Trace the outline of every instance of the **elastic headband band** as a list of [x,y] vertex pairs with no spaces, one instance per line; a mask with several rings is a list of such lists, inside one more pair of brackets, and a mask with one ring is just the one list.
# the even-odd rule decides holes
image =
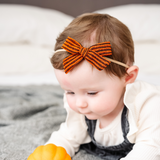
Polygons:
[[[104,58],[114,63],[122,66],[126,68],[129,68],[129,66],[123,63],[112,59],[107,57]],[[59,49],[55,51],[54,50],[54,54],[61,51],[67,51],[64,49]]]

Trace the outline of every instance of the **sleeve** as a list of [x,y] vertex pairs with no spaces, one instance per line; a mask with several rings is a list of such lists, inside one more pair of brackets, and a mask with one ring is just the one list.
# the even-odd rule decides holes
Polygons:
[[[158,94],[154,93],[156,94],[152,94],[147,100],[142,103],[142,101],[137,100],[136,105],[139,106],[140,112],[139,110],[138,120],[138,124],[137,122],[138,128],[138,132],[137,130],[135,144],[132,151],[124,158],[120,159],[123,160],[160,160],[160,96],[159,92]],[[143,97],[138,97],[141,98]]]
[[67,117],[65,122],[60,125],[60,129],[57,131],[53,132],[50,138],[46,144],[51,143],[55,144],[55,145],[64,147],[65,148],[67,152],[71,157],[74,156],[75,152],[77,152],[79,148],[80,144],[85,143],[87,143],[91,141],[91,140],[87,132],[87,126],[85,122],[84,115],[79,114],[72,110],[69,106],[66,100],[66,96],[64,94],[64,106],[67,112]]

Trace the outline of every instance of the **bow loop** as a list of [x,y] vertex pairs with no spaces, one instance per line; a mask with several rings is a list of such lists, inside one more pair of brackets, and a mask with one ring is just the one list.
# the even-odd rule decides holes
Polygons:
[[107,42],[99,43],[88,48],[83,47],[80,43],[73,39],[69,37],[68,37],[62,46],[63,50],[64,49],[71,54],[71,55],[67,57],[63,60],[64,70],[65,68],[65,73],[67,73],[71,70],[79,63],[84,59],[86,60],[96,68],[99,70],[101,70],[107,67],[110,63],[111,62],[103,57],[105,56],[112,55],[112,52],[110,42]]
[[62,48],[66,50],[68,52],[73,55],[80,54],[80,49],[82,46],[80,43],[69,37],[68,37],[64,43],[63,42]]

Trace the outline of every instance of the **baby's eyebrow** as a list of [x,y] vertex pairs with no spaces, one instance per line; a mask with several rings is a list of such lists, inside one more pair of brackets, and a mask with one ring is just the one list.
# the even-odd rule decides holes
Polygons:
[[98,84],[94,84],[96,83],[93,84],[85,85],[79,88],[83,89],[87,89],[91,90],[94,89],[98,89],[102,87]]
[[73,91],[74,89],[78,90],[76,89],[80,90],[85,91],[95,91],[93,92],[98,91],[99,91],[103,89],[103,88],[98,85],[92,85],[84,86],[86,85],[82,86],[84,85],[81,86],[83,87],[79,86],[76,88],[70,88],[70,87],[63,84],[60,85],[63,90],[69,91]]
[[67,90],[63,87],[60,87],[64,90]]
[[97,87],[84,87],[86,88],[81,88],[81,90],[92,91],[97,91],[101,89]]
[[70,89],[63,86],[60,87],[64,90],[71,91]]

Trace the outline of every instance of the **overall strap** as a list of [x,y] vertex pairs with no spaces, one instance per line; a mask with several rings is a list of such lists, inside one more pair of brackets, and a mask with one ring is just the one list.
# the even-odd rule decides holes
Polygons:
[[114,146],[106,146],[108,147],[103,146],[96,142],[95,137],[94,139],[94,134],[97,120],[90,120],[85,117],[86,123],[88,127],[88,133],[91,138],[91,142],[90,143],[81,145],[80,149],[83,149],[87,151],[89,153],[98,156],[103,159],[108,160],[119,160],[121,158],[126,156],[132,149],[134,144],[130,143],[127,138],[127,135],[129,131],[129,124],[127,118],[127,108],[125,105],[124,107],[121,118],[121,123],[124,140],[122,143]]

